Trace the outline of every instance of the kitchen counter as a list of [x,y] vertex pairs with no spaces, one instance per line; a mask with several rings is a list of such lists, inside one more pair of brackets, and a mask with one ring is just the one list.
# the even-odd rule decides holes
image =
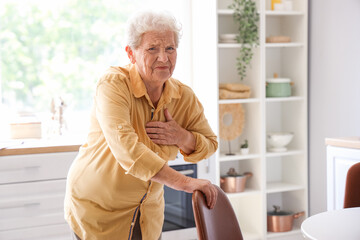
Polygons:
[[325,141],[326,145],[329,145],[337,147],[351,148],[360,149],[360,137],[341,137],[339,138],[326,138]]
[[18,155],[31,154],[48,153],[67,152],[71,152],[78,151],[80,147],[83,143],[84,139],[77,137],[58,137],[60,138],[48,139],[30,139],[14,140],[0,141],[0,156]]

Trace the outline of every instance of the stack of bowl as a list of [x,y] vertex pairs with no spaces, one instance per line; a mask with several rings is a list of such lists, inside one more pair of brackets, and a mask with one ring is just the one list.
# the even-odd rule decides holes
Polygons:
[[240,35],[236,34],[220,34],[219,39],[220,42],[223,43],[237,43],[237,37]]

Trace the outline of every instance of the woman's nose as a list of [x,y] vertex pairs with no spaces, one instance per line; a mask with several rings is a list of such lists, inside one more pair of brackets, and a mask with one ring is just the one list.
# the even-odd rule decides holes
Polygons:
[[161,62],[166,62],[168,61],[168,57],[166,51],[164,50],[160,50],[158,56],[157,60]]

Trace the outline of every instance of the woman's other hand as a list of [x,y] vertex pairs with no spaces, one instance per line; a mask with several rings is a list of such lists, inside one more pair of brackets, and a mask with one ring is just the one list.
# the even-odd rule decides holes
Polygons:
[[178,146],[181,150],[187,154],[191,154],[195,149],[195,138],[192,133],[181,127],[172,117],[168,110],[169,109],[164,109],[164,114],[167,122],[156,121],[148,122],[145,127],[147,133],[149,137],[155,144],[164,145],[174,145]]
[[216,203],[218,193],[216,188],[210,181],[203,179],[189,178],[188,176],[187,180],[189,183],[185,185],[190,189],[186,189],[183,191],[187,192],[192,193],[196,190],[200,190],[201,192],[205,194],[207,204],[210,209],[213,209]]
[[170,167],[166,163],[161,170],[152,178],[153,181],[161,183],[166,185],[171,188],[178,190],[187,192],[192,194],[195,190],[199,190],[205,194],[207,205],[211,209],[215,206],[218,194],[216,187],[209,181],[204,179],[200,179],[188,177],[178,172]]

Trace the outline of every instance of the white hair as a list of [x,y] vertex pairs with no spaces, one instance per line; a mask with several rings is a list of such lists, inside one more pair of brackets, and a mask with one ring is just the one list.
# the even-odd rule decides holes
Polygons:
[[175,46],[178,47],[180,36],[181,38],[181,25],[169,12],[163,11],[156,12],[154,11],[140,11],[133,15],[127,22],[127,28],[126,32],[127,36],[127,45],[131,47],[132,49],[136,49],[140,44],[144,33],[152,31],[172,31],[175,36]]

